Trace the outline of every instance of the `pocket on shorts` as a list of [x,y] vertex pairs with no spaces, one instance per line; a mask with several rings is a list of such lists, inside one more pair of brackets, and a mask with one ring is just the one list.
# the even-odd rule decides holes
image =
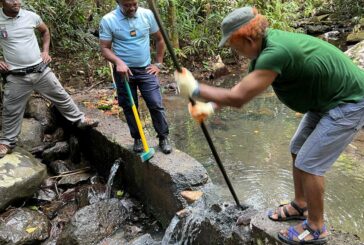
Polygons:
[[347,127],[360,128],[359,125],[362,122],[364,113],[364,101],[362,101],[358,103],[348,103],[340,105],[328,111],[329,116],[336,122],[338,126]]

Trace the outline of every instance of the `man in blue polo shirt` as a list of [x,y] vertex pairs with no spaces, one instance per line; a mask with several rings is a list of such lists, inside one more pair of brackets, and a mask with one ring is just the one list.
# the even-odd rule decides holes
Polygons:
[[[138,6],[138,0],[116,0],[118,4],[117,8],[103,17],[100,23],[100,46],[102,54],[105,58],[114,64],[114,68],[113,72],[115,77],[118,94],[118,100],[119,104],[123,109],[130,131],[131,135],[134,139],[134,145],[133,150],[136,152],[142,152],[143,148],[137,126],[128,97],[126,89],[123,83],[124,79],[128,79],[136,106],[138,106],[137,89],[138,87],[143,97],[150,112],[154,127],[157,133],[159,140],[159,145],[163,153],[168,154],[172,151],[168,138],[169,130],[162,101],[159,82],[157,76],[160,71],[160,67],[163,61],[163,57],[165,48],[164,42],[153,14],[150,10]],[[157,51],[156,58],[156,63],[151,64],[150,43],[150,33],[155,38]]]

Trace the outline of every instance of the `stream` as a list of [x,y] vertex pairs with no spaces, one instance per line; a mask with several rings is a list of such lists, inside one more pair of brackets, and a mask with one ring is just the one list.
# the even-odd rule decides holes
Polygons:
[[[282,202],[291,200],[293,196],[293,186],[291,170],[291,157],[289,151],[289,142],[299,123],[301,115],[297,114],[285,106],[277,99],[272,91],[269,90],[240,109],[225,108],[217,113],[205,123],[207,127],[233,186],[241,203],[245,203],[253,206],[259,210],[266,210],[274,208]],[[364,239],[364,170],[364,164],[363,159],[354,155],[343,153],[326,176],[325,217],[329,227],[356,234]],[[205,166],[214,184],[219,187],[220,193],[227,200],[234,202],[226,184],[200,128],[190,117],[187,111],[187,102],[176,95],[165,95],[164,101],[171,132],[170,137],[175,147],[191,155]],[[238,76],[229,76],[219,86],[230,87],[238,80]],[[153,134],[152,124],[148,122],[147,130]],[[144,121],[149,121],[147,113],[143,113]]]

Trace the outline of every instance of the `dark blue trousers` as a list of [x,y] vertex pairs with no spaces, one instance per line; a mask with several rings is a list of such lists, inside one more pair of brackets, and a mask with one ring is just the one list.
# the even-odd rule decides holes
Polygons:
[[[138,104],[137,89],[139,88],[142,96],[145,101],[150,113],[155,131],[157,132],[157,137],[162,138],[168,137],[169,131],[168,125],[166,120],[164,108],[162,102],[162,97],[160,91],[160,87],[158,78],[154,75],[148,74],[145,68],[130,68],[134,76],[129,76],[129,85],[133,96],[134,102],[138,109]],[[119,106],[123,107],[123,111],[126,118],[127,123],[129,127],[132,138],[136,139],[140,139],[140,135],[137,126],[125,86],[124,82],[124,78],[118,73],[114,71],[114,75],[117,89]]]

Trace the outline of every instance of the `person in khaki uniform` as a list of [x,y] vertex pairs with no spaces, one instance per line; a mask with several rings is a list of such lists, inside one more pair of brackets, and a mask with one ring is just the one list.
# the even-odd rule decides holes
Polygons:
[[[79,109],[70,96],[64,89],[58,80],[55,75],[47,65],[52,60],[49,55],[50,35],[48,28],[39,15],[33,12],[27,10],[21,9],[21,0],[1,0],[2,6],[0,13],[0,45],[2,49],[4,60],[0,60],[0,71],[6,78],[6,82],[4,86],[3,108],[2,119],[2,135],[0,138],[0,158],[11,152],[16,145],[17,137],[20,133],[22,121],[27,101],[34,90],[51,101],[66,119],[70,121],[80,128],[93,127],[97,126],[97,121],[86,117]],[[40,50],[34,30],[35,28],[40,32],[42,40],[42,53]]]

